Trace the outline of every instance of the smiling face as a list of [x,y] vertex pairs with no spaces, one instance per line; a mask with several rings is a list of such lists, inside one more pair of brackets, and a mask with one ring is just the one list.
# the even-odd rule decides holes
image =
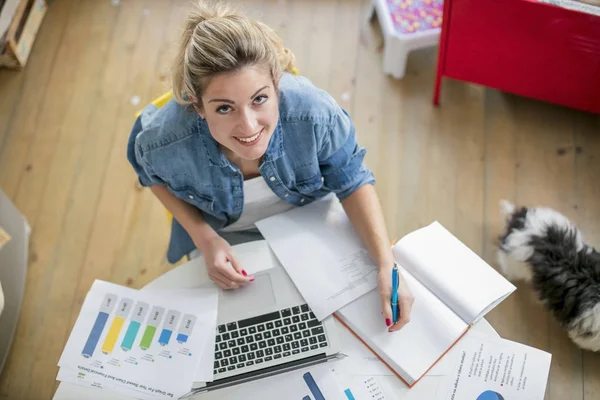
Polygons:
[[274,83],[268,70],[258,67],[247,67],[234,73],[218,75],[212,79],[206,88],[202,97],[202,109],[198,112],[206,120],[212,136],[221,145],[234,154],[229,154],[225,151],[225,155],[250,161],[259,159],[264,155],[270,139],[278,121],[278,101],[276,89]]

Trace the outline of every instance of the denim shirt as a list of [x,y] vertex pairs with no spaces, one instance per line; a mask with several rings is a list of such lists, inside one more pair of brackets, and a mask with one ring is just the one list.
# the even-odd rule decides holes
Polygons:
[[[284,73],[279,84],[279,119],[259,168],[260,173],[273,192],[282,200],[298,206],[305,205],[332,192],[342,201],[364,184],[376,184],[373,174],[363,163],[366,150],[357,143],[354,126],[346,111],[341,108],[329,94],[317,88],[306,78]],[[243,177],[239,169],[226,158],[211,135],[206,122],[193,110],[172,100],[159,109],[152,105],[147,106],[135,122],[128,141],[127,156],[142,186],[163,185],[174,195],[198,208],[209,225],[217,231],[239,219],[244,205]],[[196,247],[185,229],[173,218],[167,258],[173,264]]]

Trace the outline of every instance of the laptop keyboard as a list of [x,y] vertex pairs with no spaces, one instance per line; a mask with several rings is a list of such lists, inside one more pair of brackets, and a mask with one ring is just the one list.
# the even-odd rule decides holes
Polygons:
[[216,337],[214,371],[215,377],[226,372],[275,360],[284,360],[289,357],[320,348],[328,347],[328,341],[322,325],[310,310],[307,304],[302,305],[218,326]]

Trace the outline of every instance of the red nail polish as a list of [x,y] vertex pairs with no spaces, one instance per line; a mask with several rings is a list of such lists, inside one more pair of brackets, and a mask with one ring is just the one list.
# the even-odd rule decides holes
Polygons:
[[252,282],[256,279],[253,278],[249,280],[251,281]]
[[391,324],[391,320],[388,318],[386,318],[386,326],[388,326],[388,328]]
[[245,270],[240,271],[242,272],[243,276],[247,276],[247,274]]

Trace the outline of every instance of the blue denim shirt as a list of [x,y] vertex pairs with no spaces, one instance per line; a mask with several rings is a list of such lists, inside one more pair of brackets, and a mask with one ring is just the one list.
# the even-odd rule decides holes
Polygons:
[[[333,191],[341,201],[365,184],[375,184],[372,172],[364,166],[363,160],[366,150],[357,143],[354,126],[346,111],[341,108],[329,94],[317,88],[306,78],[284,73],[279,85],[279,120],[258,170],[273,192],[282,200],[298,206],[305,205]],[[207,222],[217,231],[240,218],[244,204],[243,177],[239,169],[224,156],[210,133],[206,122],[190,107],[185,107],[172,100],[159,109],[152,105],[147,106],[135,122],[128,141],[127,156],[143,186],[165,185],[172,194],[198,208]],[[167,258],[173,264],[196,247],[182,226],[173,218]]]

